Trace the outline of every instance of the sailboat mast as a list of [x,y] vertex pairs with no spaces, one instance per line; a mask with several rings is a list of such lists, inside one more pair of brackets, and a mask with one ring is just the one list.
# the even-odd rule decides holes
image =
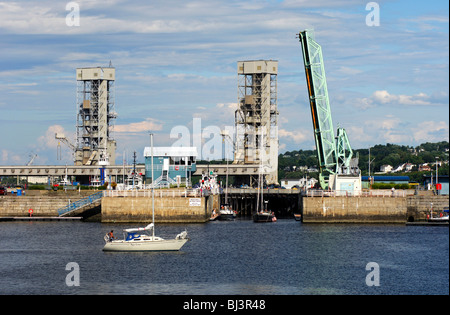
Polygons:
[[155,236],[155,225],[154,206],[154,184],[153,186],[154,180],[154,172],[153,145],[153,133],[150,134],[151,142],[151,175],[152,179],[151,181],[152,199],[152,219],[153,225],[152,232],[153,240]]
[[258,187],[257,196],[256,209],[256,213],[260,212],[259,211],[260,201],[260,191],[261,185],[260,187],[261,170],[261,165],[259,166],[258,179]]
[[226,176],[225,193],[225,204],[229,205],[228,204],[228,160],[225,156],[226,160],[226,166],[227,164],[226,171]]
[[264,174],[261,174],[260,191],[261,189],[261,205],[260,210],[264,212],[266,209],[264,207],[264,184],[263,186],[264,182]]

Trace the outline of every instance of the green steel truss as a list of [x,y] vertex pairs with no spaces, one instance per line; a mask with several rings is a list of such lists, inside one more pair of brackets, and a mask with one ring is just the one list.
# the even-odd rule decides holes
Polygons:
[[335,138],[333,126],[323,60],[321,46],[315,41],[313,31],[306,30],[299,33],[299,39],[301,43],[307,84],[316,145],[316,149],[318,154],[319,170],[319,177],[320,183],[323,189],[328,188],[328,175],[333,174],[349,174],[356,169],[354,166],[355,162],[352,158],[353,153],[344,128],[337,128],[337,135]]
[[336,172],[339,174],[345,174],[349,175],[354,173],[353,164],[352,158],[353,154],[345,129],[339,127],[337,128],[336,145],[336,151],[337,167]]

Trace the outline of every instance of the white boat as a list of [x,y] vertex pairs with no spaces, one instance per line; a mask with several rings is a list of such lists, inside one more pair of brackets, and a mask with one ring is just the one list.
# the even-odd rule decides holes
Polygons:
[[220,220],[224,221],[229,220],[234,220],[236,217],[236,212],[231,209],[228,205],[222,205],[220,210],[217,213],[214,209],[213,211],[210,218],[210,221]]
[[[152,223],[142,228],[136,228],[124,229],[124,240],[118,240],[113,239],[107,234],[104,238],[106,244],[103,249],[105,251],[178,251],[188,240],[187,231],[184,231],[179,234],[173,239],[165,239],[155,236],[155,228],[154,221],[155,223],[154,206],[154,189],[152,184]],[[151,134],[151,154],[152,182],[154,178],[153,165],[153,134]],[[150,236],[149,231],[153,231]]]
[[437,217],[431,217],[427,220],[430,222],[449,222],[449,215],[447,214],[448,215]]
[[219,211],[219,220],[234,220],[236,216],[236,212],[232,210],[230,206],[226,204],[225,204],[223,205],[222,205],[220,210]]
[[149,231],[153,231],[154,235],[154,224],[152,223],[142,228],[136,228],[124,229],[124,239],[120,240],[110,239],[109,235],[105,235],[104,239],[105,241],[105,245],[102,251],[178,251],[188,240],[187,233],[185,230],[179,234],[173,239],[164,239],[150,234]]
[[439,216],[433,216],[433,210],[431,210],[429,215],[427,215],[427,221],[432,222],[449,222],[449,211],[448,207],[445,207],[439,214]]

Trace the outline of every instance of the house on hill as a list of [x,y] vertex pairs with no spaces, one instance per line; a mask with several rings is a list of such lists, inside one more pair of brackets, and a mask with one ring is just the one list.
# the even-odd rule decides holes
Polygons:
[[384,173],[388,173],[392,171],[393,167],[390,165],[382,165],[380,168],[380,172]]

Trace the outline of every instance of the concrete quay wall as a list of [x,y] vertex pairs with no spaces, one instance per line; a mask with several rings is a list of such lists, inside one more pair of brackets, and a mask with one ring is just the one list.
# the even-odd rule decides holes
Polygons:
[[438,216],[444,207],[449,207],[449,195],[434,195],[430,196],[407,196],[407,221],[410,222],[425,221],[428,214],[430,214],[431,206],[433,211],[433,216]]
[[309,197],[303,198],[303,222],[308,223],[406,223],[406,197],[388,198],[390,197],[343,197]]
[[303,222],[308,223],[402,223],[418,221],[425,221],[430,209],[430,203],[433,202],[433,209],[437,210],[449,205],[449,196],[413,196],[399,197],[303,197],[302,204]]
[[[218,208],[218,195],[213,196],[192,198],[175,196],[175,197],[166,196],[162,198],[155,198],[154,202],[155,206],[155,221],[161,223],[203,223],[209,220],[213,207]],[[101,221],[117,223],[122,222],[152,222],[152,199],[149,197],[102,197],[101,214]]]
[[10,195],[4,196],[0,196],[0,217],[20,217],[29,216],[29,209],[33,209],[32,215],[46,217],[58,216],[57,210],[62,207],[67,206],[69,202],[73,202],[88,196],[93,193],[92,191],[80,192],[67,192],[51,193],[43,191],[42,194],[38,192],[28,193],[24,196],[16,196]]

